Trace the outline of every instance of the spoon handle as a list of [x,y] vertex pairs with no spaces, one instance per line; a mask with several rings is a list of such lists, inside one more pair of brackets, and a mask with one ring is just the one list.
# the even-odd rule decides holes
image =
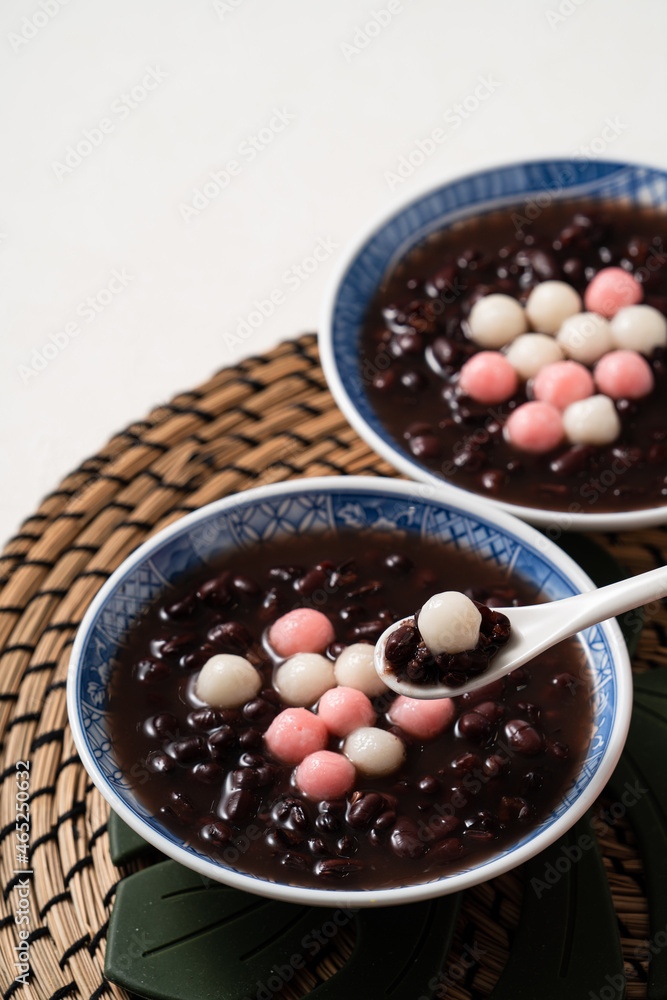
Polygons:
[[[544,639],[543,648],[568,637],[585,628],[661,598],[667,595],[667,565],[591,591],[543,605],[534,606],[535,611],[539,610],[540,618],[539,627]],[[526,608],[524,615],[522,607],[512,611],[512,618],[516,616],[517,624],[529,626],[529,613],[534,608]],[[539,623],[533,619],[537,628]]]

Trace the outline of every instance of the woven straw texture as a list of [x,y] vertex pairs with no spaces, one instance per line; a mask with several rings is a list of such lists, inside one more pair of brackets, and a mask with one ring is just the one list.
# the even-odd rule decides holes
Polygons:
[[[78,625],[95,594],[124,558],[151,534],[201,505],[252,486],[302,476],[395,473],[353,433],[325,387],[314,337],[308,335],[221,372],[195,390],[181,394],[113,438],[106,447],[71,473],[25,522],[20,533],[8,542],[0,562],[0,835],[0,984],[5,998],[128,997],[124,991],[103,979],[105,933],[118,879],[132,869],[119,872],[110,862],[106,829],[108,807],[79,763],[67,724],[65,686],[69,652]],[[450,961],[476,940],[485,959],[467,970],[465,979],[449,983],[448,998],[487,997],[504,966],[521,905],[522,883],[520,871],[469,891],[464,900]],[[619,822],[601,844],[623,941],[629,997],[646,996],[646,970],[642,947],[649,933],[641,860],[630,827]],[[27,986],[14,983],[16,932],[15,816],[16,761],[30,760],[31,855],[30,924],[31,977]],[[595,538],[633,574],[666,562],[667,532],[656,529]],[[666,614],[660,607],[650,609],[634,665],[640,671],[667,664]],[[334,950],[308,979],[290,984],[283,996],[300,997],[344,962],[345,948]]]

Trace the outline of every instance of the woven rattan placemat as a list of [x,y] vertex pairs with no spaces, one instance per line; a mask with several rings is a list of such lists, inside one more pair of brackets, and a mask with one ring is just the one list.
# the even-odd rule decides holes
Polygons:
[[[105,448],[70,474],[25,522],[20,533],[10,540],[0,561],[0,882],[0,977],[3,995],[40,998],[128,996],[103,978],[106,927],[120,874],[110,861],[106,826],[109,808],[89,780],[75,752],[66,717],[65,682],[70,647],[82,615],[107,577],[148,535],[203,504],[248,487],[301,476],[356,474],[394,475],[393,470],[370,450],[348,425],[325,386],[314,336],[308,335],[221,372],[194,391],[185,392],[114,437]],[[447,997],[487,997],[504,965],[521,904],[522,880],[518,871],[466,893],[451,956],[452,967],[478,941],[485,960],[459,963],[466,975],[448,983]],[[630,827],[620,819],[601,842],[625,952],[628,997],[646,997],[647,907],[641,859]],[[32,972],[27,986],[14,982],[17,882],[14,851],[16,762],[30,760],[31,864],[29,939]],[[666,563],[667,531],[659,529],[594,537],[633,574]],[[667,664],[667,615],[662,605],[649,608],[634,665],[639,672]],[[319,972],[324,978],[335,970],[334,959]]]

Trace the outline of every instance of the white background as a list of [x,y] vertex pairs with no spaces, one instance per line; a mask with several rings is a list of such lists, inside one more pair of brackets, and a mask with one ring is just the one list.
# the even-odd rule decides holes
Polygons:
[[[667,167],[663,106],[667,80],[667,6],[659,0],[401,0],[392,0],[394,15],[372,15],[389,7],[385,0],[70,0],[3,0],[0,12],[0,91],[3,95],[0,212],[2,465],[4,481],[0,497],[0,540],[6,538],[65,474],[121,428],[179,390],[193,387],[217,369],[316,326],[322,292],[342,247],[377,213],[423,186],[482,166],[555,154],[596,155]],[[399,162],[438,127],[446,137],[408,178],[396,179]],[[299,286],[284,275],[310,254],[319,240],[338,245]],[[239,323],[277,288],[285,299],[249,336],[238,335]],[[209,177],[232,160],[240,166],[224,189]],[[251,160],[249,136],[270,138]],[[106,294],[114,270],[125,278]],[[61,333],[75,323],[76,337]]]

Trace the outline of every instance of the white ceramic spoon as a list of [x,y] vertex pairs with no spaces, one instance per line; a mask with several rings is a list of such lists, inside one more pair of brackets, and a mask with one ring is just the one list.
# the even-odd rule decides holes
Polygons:
[[548,648],[588,627],[655,600],[667,596],[667,567],[660,568],[587,592],[557,601],[537,605],[493,609],[507,616],[511,624],[511,636],[507,644],[499,650],[484,673],[454,688],[444,685],[420,685],[399,679],[386,662],[384,656],[385,644],[391,633],[401,625],[412,620],[412,615],[395,623],[383,632],[375,647],[375,668],[385,684],[394,691],[412,698],[425,699],[452,697],[483,687],[522,665]]

